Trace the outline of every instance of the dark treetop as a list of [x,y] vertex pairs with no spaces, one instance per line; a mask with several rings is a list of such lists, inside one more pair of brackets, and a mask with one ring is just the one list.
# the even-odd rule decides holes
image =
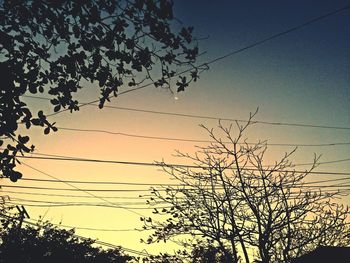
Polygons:
[[171,26],[171,22],[175,20],[172,9],[172,0],[147,0],[115,1],[98,0],[94,1],[34,0],[30,1],[6,0],[0,4],[0,71],[1,75],[0,104],[0,146],[6,142],[10,142],[1,152],[0,169],[3,175],[14,181],[22,177],[20,172],[14,170],[17,162],[16,155],[27,153],[34,150],[34,146],[28,146],[29,137],[19,135],[17,131],[21,124],[28,129],[32,126],[42,126],[45,134],[58,130],[47,118],[42,110],[35,114],[22,100],[24,95],[42,93],[52,98],[51,102],[55,113],[65,110],[75,111],[79,110],[79,101],[73,97],[88,82],[94,83],[100,92],[99,103],[100,109],[112,96],[117,96],[121,87],[137,87],[145,81],[156,86],[170,89],[169,78],[178,77],[177,91],[183,91],[190,82],[197,79],[198,69],[193,64],[198,55],[198,46],[193,44],[192,27],[183,27],[175,34],[175,26]]

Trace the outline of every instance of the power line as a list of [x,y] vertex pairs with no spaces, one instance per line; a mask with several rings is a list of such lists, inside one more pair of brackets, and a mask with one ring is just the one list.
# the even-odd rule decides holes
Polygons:
[[[155,163],[145,162],[124,161],[110,160],[92,159],[86,158],[68,157],[70,156],[62,157],[50,157],[28,156],[17,156],[17,158],[32,159],[45,160],[66,161],[81,162],[104,163],[118,164],[127,165],[152,166],[163,167],[175,167],[190,168],[207,169],[211,167],[205,166],[196,165],[176,164]],[[264,169],[264,171],[271,172],[289,172],[314,174],[323,175],[340,175],[349,176],[350,173],[346,172],[339,172],[321,171],[315,172],[317,171],[309,171],[287,170],[278,170]],[[261,171],[256,168],[249,168],[245,167],[244,170],[251,171]],[[58,178],[54,178],[58,180]]]
[[[97,129],[83,129],[63,127],[56,127],[61,130],[81,132],[86,132],[103,133],[112,135],[116,135],[135,138],[148,139],[156,140],[175,141],[187,142],[202,143],[217,143],[212,140],[202,140],[192,139],[178,138],[170,137],[150,136],[134,134],[119,132],[114,132],[105,130]],[[342,142],[338,143],[333,143],[311,144],[303,144],[281,143],[266,143],[267,146],[279,146],[302,147],[322,147],[339,146],[343,146],[350,145],[350,142]],[[258,144],[253,142],[249,142],[245,143],[237,143],[240,145],[253,145]],[[222,143],[229,144],[233,143],[229,141],[225,142]]]
[[[140,109],[125,107],[114,106],[106,105],[105,108],[129,111],[146,113],[179,117],[183,117],[192,118],[213,120],[222,121],[238,122],[242,123],[242,122],[246,123],[248,121],[243,119],[228,118],[224,117],[210,116],[191,114],[186,114],[171,112],[160,111]],[[168,140],[181,141],[196,142],[211,142],[204,140],[197,140],[176,138],[166,137],[157,137],[131,134],[101,130],[78,129],[66,127],[59,127],[63,130],[80,131],[99,132],[117,135],[121,135],[125,136],[143,138],[151,139]],[[350,127],[332,126],[327,125],[309,124],[298,123],[280,122],[273,122],[261,120],[258,120],[253,122],[259,124],[279,126],[290,126],[312,128],[340,129],[346,130],[350,129]],[[270,144],[268,145],[281,146],[303,146],[307,147],[326,146],[349,145],[349,142],[342,142],[338,143],[314,144],[284,144],[282,143]],[[29,95],[25,95],[22,97],[32,98],[37,99],[50,100],[49,98],[33,96]],[[91,103],[87,103],[89,102],[81,104],[83,105],[98,106],[98,104]]]
[[[169,203],[164,201],[159,200],[154,203],[140,202],[124,202],[114,203],[114,206],[103,203],[81,202],[54,201],[36,200],[10,197],[8,204],[14,201],[23,201],[25,202],[36,203],[53,204],[65,206],[102,206],[111,208],[115,208],[117,204],[119,209],[119,207],[125,205],[129,206],[138,205],[148,205],[153,207],[141,207],[144,208],[151,208],[149,209],[155,208],[160,209],[165,207],[157,207],[158,204]],[[330,193],[337,193],[350,191],[350,185],[341,186],[334,185],[326,187],[325,188],[333,187],[338,189],[329,189],[324,191],[323,195],[326,195]],[[319,193],[319,189],[309,189],[305,192],[301,192],[304,194],[311,193]],[[301,193],[299,191],[295,191],[290,193],[291,194],[297,196]],[[200,191],[204,189],[193,189]],[[150,197],[147,199],[149,200],[152,198]],[[217,187],[215,190],[219,190]],[[178,198],[182,200],[184,198]],[[191,190],[190,188],[186,190]]]
[[[20,192],[16,191],[12,191],[4,190],[2,189],[0,193],[4,193],[17,194],[23,195],[42,196],[56,197],[71,198],[80,198],[78,199],[85,198],[97,198],[93,196],[74,195],[70,194],[58,194],[52,193],[48,194],[48,193],[27,192],[20,191]],[[138,200],[142,199],[146,200],[150,198],[140,195],[136,197],[134,196],[98,196],[98,198],[111,199],[136,200]],[[341,179],[334,179],[317,181],[309,182],[304,183],[304,188],[309,185],[311,184],[327,182],[341,181],[344,180],[350,180],[349,178],[343,178]],[[316,186],[322,188],[322,184],[321,186]]]
[[149,230],[153,230],[151,229],[107,229],[99,228],[83,227],[79,227],[66,225],[60,224],[61,225],[55,224],[52,225],[59,226],[66,228],[69,228],[74,229],[72,228],[79,230],[95,231],[102,232],[130,232],[137,231],[139,232]]
[[[36,190],[59,191],[77,191],[100,192],[144,192],[151,193],[154,189],[81,189],[82,190],[67,188],[61,188],[45,187],[29,186],[7,185],[1,185],[0,187],[3,188],[10,188],[29,189]],[[300,185],[296,185],[290,188],[300,189],[305,188],[306,188],[310,191],[318,191],[317,189],[313,189],[313,190],[311,188],[321,188],[325,189],[326,188],[330,188],[345,189],[345,190],[349,189],[350,185],[346,184],[347,185],[313,185],[309,186],[305,185],[306,186]],[[201,191],[205,189],[206,188],[197,188],[194,186],[190,186],[190,184],[187,188],[183,187],[183,188],[178,190],[195,191]],[[104,200],[104,198],[99,197],[99,199],[103,200],[103,201],[116,206],[118,207],[119,205],[120,204],[112,203],[109,201]],[[155,190],[159,192],[166,192],[166,189],[156,189]],[[218,187],[216,187],[216,191],[224,188]],[[337,191],[335,190],[326,190],[329,191]],[[63,183],[65,183],[64,180]],[[210,190],[210,188],[207,189]],[[299,192],[294,192],[297,193]]]
[[[98,197],[92,193],[86,190],[80,188],[76,186],[66,182],[61,182],[75,189],[76,190],[86,193],[91,196],[95,196],[94,197],[106,202],[110,204],[114,205],[113,203],[108,200],[104,199],[105,198]],[[53,179],[60,180],[60,179],[47,173],[32,166],[22,162],[22,164],[30,168],[31,169],[36,171]],[[119,207],[125,210],[130,212],[139,216],[144,216],[138,212],[131,209],[126,208],[122,207]]]
[[[118,209],[123,209],[128,210],[131,208],[124,206],[120,206],[104,204],[28,204],[20,202],[21,203],[9,201],[6,203],[16,205],[22,205],[30,207],[48,207],[52,208],[63,207],[80,207],[78,206],[87,207],[102,207]],[[168,208],[172,208],[170,207],[132,207],[133,210],[154,210],[155,208],[159,209]]]
[[[101,245],[112,248],[117,248],[121,249],[126,252],[142,256],[147,257],[152,256],[154,255],[149,254],[144,248],[143,251],[140,251],[123,247],[122,246],[118,246],[105,242],[97,240],[95,240],[95,243]],[[84,237],[77,235],[75,235],[81,238],[85,238]],[[145,251],[147,252],[142,252]]]
[[[149,230],[147,229],[113,229],[99,228],[85,227],[81,227],[77,226],[67,225],[60,223],[56,224],[48,221],[44,221],[43,219],[35,219],[31,218],[26,220],[33,221],[37,224],[37,225],[42,223],[49,222],[50,225],[56,226],[60,228],[67,228],[77,230],[85,230],[100,231],[123,232],[136,231],[140,231]],[[7,216],[12,216],[12,219],[16,219],[16,214],[12,213],[7,213]],[[5,216],[2,214],[0,214],[0,216]]]
[[[5,193],[22,194],[37,196],[41,196],[60,197],[79,198],[93,198],[95,197],[89,196],[85,196],[62,194],[47,194],[43,193],[25,192],[19,192],[2,190],[1,192]],[[116,197],[102,196],[98,196],[105,199],[110,198],[115,198],[131,200],[138,200],[142,199],[146,200],[150,200],[151,196],[145,197],[146,196],[134,197]],[[335,190],[329,190],[323,194],[327,195],[327,193],[336,192],[340,193],[338,194],[346,193],[350,191],[350,189],[339,189]],[[320,192],[317,190],[313,190],[308,192],[311,192],[309,193]],[[179,200],[183,198],[179,197],[178,197]],[[293,197],[290,197],[290,199],[293,199]],[[113,206],[110,206],[110,208],[113,208]],[[18,199],[20,198],[15,198]]]
[[[14,198],[10,198],[10,201],[6,202],[9,203],[18,204],[19,201],[21,205],[29,205],[22,202],[26,202],[30,204],[33,203],[38,203],[47,205],[48,204],[56,205],[57,207],[62,206],[94,206],[98,207],[119,208],[125,208],[126,206],[131,207],[134,209],[152,209],[157,208],[155,209],[171,208],[169,207],[160,207],[155,205],[161,204],[165,204],[168,202],[161,201],[157,201],[157,203],[150,205],[152,204],[148,204],[145,202],[132,202],[114,203],[114,205],[109,205],[105,203],[101,203],[81,202],[74,202],[56,201],[34,200],[30,199]],[[134,205],[144,205],[141,207],[134,207]],[[118,207],[115,206],[118,205]]]
[[[21,194],[30,195],[43,196],[58,197],[77,198],[97,198],[94,196],[88,196],[78,195],[60,194],[50,194],[31,192],[24,192],[1,190],[0,193],[4,193]],[[149,199],[141,196],[136,197],[134,196],[123,196],[125,197],[119,196],[98,196],[98,198],[111,199],[131,199],[129,200],[137,199],[135,200],[144,199]]]
[[[1,188],[5,187],[6,188],[17,188],[26,189],[41,190],[45,190],[64,191],[79,191],[98,192],[149,192],[152,190],[140,189],[84,189],[60,188],[39,187],[35,186],[28,186],[8,185],[0,185]],[[61,181],[64,183],[67,183],[63,181]],[[110,203],[110,201],[107,202]]]
[[298,25],[276,34],[251,44],[238,50],[233,51],[227,54],[220,57],[214,59],[209,62],[208,64],[214,63],[241,52],[254,47],[262,44],[269,41],[280,37],[287,34],[305,27],[309,25],[324,19],[331,16],[347,10],[350,9],[350,6],[345,6],[343,7],[325,14],[314,18],[304,22],[304,23]]
[[62,227],[69,228],[73,228],[79,230],[95,231],[102,232],[131,232],[136,231],[140,232],[142,231],[153,230],[151,229],[104,229],[100,228],[82,227],[75,227],[67,225],[61,225]]
[[[152,183],[141,183],[125,182],[121,182],[99,181],[88,181],[66,180],[52,180],[48,179],[32,178],[23,178],[20,180],[23,180],[39,182],[60,183],[65,182],[77,184],[94,184],[115,185],[122,185],[135,186],[133,185],[142,186],[160,186],[173,187],[171,186],[183,187],[187,186],[189,187],[192,185],[180,184],[172,184],[166,183],[162,184]],[[350,180],[349,178],[341,178],[343,179],[335,180],[336,179],[312,182],[308,182],[299,184],[297,184],[292,188],[317,187],[336,187],[333,185],[319,185],[307,186],[310,184],[314,184],[317,182],[327,182],[343,180]],[[350,187],[350,185],[342,185],[339,187]]]
[[[161,184],[153,183],[144,183],[122,182],[96,181],[87,181],[65,180],[54,180],[35,178],[21,178],[21,180],[28,181],[51,182],[51,183],[66,182],[70,183],[93,184],[104,184],[129,185],[152,186],[187,186],[184,184],[173,184],[165,183]],[[92,198],[97,198],[93,196],[71,195],[49,194],[44,194],[28,192],[22,192],[6,191],[2,190],[1,192],[20,194],[44,195],[53,196],[69,197]],[[311,187],[308,185],[311,185],[319,183],[345,181],[349,181],[350,178],[338,178],[336,179],[319,180],[317,181],[304,182],[301,184],[295,186],[300,188],[303,187]],[[123,196],[101,196],[101,198],[120,199],[143,199],[140,196],[136,197]],[[327,185],[317,185],[313,187],[327,187]]]
[[[296,26],[288,28],[288,29],[272,35],[252,43],[246,46],[230,52],[226,54],[211,60],[196,67],[198,68],[202,67],[206,67],[210,64],[212,64],[252,48],[262,44],[290,33],[301,29],[309,25],[344,11],[350,9],[350,6],[345,6],[338,9],[327,13],[304,22]],[[297,124],[291,124],[263,122],[258,122],[262,124],[279,125],[295,126],[304,127],[325,128],[330,129],[344,129],[348,130],[350,127],[325,126],[321,125]],[[118,96],[138,90],[145,88],[154,84],[154,82],[149,83],[136,88],[127,90],[118,94]],[[189,72],[193,70],[192,68],[185,70],[176,74],[172,77],[165,78],[169,79]],[[83,104],[78,107],[81,107],[99,102],[99,100],[96,100]],[[62,112],[69,110],[70,109],[65,109],[46,116],[51,116],[56,115]],[[113,96],[108,97],[112,98]]]
[[[11,196],[10,201],[23,201],[36,203],[40,203],[59,204],[70,204],[74,205],[76,204],[81,205],[79,204],[97,205],[106,204],[104,203],[83,202],[76,202],[58,201],[54,201],[38,200],[28,199],[12,197]],[[137,202],[133,201],[135,202],[119,202],[114,204],[121,205],[131,205],[129,206],[138,205],[150,205],[144,201],[142,202]],[[160,204],[165,203],[164,201],[159,201],[155,204]]]
[[[15,201],[7,201],[7,204],[22,205],[32,207],[89,207],[100,207],[111,208],[130,209],[130,203],[123,206],[119,205],[118,206],[114,205],[110,205],[102,203],[74,202],[55,202],[51,201],[31,200],[18,201],[14,200]],[[132,209],[137,210],[142,210],[169,209],[174,206],[164,206],[160,207],[160,206],[153,205],[148,207],[141,206],[143,207],[136,207],[132,206]],[[345,189],[328,190],[322,194],[325,198],[329,196],[327,195],[339,193],[337,194],[348,193],[350,190],[350,188],[343,188]],[[293,192],[293,197],[292,195],[288,197],[289,200],[300,199],[299,192]],[[319,193],[319,191],[317,190],[306,192],[310,194],[315,193]],[[188,206],[188,203],[183,203]],[[168,202],[161,202],[165,204]],[[168,204],[173,205],[172,202]]]
[[[7,185],[0,185],[1,188],[12,188],[27,189],[38,190],[59,191],[78,191],[99,192],[152,192],[152,189],[80,189],[82,190],[67,188],[61,188],[45,187],[29,186]],[[316,187],[325,188],[343,188],[350,187],[350,185],[316,185],[311,186],[305,186],[307,187],[298,186],[292,187],[295,188],[318,188]],[[205,188],[197,188],[189,186],[187,187],[189,188],[182,188],[181,190],[195,191],[196,190],[202,190]],[[161,192],[163,192],[167,190],[165,189],[156,189],[156,191]],[[219,190],[223,188],[215,188]],[[106,201],[104,202],[110,203],[110,201]],[[116,206],[118,204],[112,203]]]
[[[61,224],[55,224],[50,222],[50,225],[56,226],[56,227],[72,229],[77,230],[97,231],[102,232],[128,232],[139,231],[137,232],[150,230],[152,229],[135,229],[137,228],[131,229],[115,229],[109,228],[111,229],[105,228],[100,228],[86,227],[76,226]],[[43,222],[42,220],[33,219],[29,219],[38,223]]]
[[[74,226],[62,224],[55,224],[50,222],[51,225],[63,228],[65,228],[79,230],[95,231],[102,232],[128,232],[139,231],[137,232],[143,231],[150,230],[152,229],[135,229],[137,228],[131,229],[118,229],[98,228],[88,227]],[[33,221],[39,222],[39,220],[35,220]],[[33,220],[32,218],[31,220]]]
[[321,180],[317,181],[305,182],[304,184],[308,185],[309,184],[321,183],[328,182],[342,181],[346,181],[350,180],[350,178],[338,178],[336,179]]
[[19,180],[29,181],[46,182],[57,183],[68,182],[66,183],[85,184],[95,184],[114,185],[127,185],[146,186],[186,186],[182,184],[176,184],[162,183],[164,184],[158,183],[142,183],[128,182],[124,182],[104,181],[87,181],[67,180],[53,180],[49,179],[33,178],[22,178]]
[[[348,159],[340,159],[328,161],[321,162],[317,162],[317,165],[330,164],[350,161],[350,158],[346,158]],[[30,154],[35,155],[53,157],[65,158],[68,156],[53,154],[41,153],[37,152],[33,152]],[[306,163],[298,163],[291,165],[294,167],[301,166],[314,165],[314,163],[313,162],[310,162]],[[274,165],[272,164],[268,164],[266,165],[261,166],[263,167],[270,167]],[[253,166],[244,166],[250,168],[255,167]],[[75,157],[69,157],[72,158],[77,158]]]

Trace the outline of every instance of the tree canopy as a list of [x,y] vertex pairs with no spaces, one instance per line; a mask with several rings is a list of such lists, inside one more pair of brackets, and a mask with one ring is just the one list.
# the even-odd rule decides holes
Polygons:
[[46,222],[42,222],[35,226],[27,225],[24,227],[20,228],[15,220],[5,218],[2,221],[2,225],[0,235],[0,263],[15,262],[35,262],[39,263],[54,262],[66,262],[89,263],[103,263],[116,262],[125,263],[133,259],[132,256],[124,255],[120,248],[106,250],[99,247],[93,246],[95,240],[89,239],[84,239],[76,236],[73,229],[69,230],[64,230],[54,226]]
[[243,136],[245,130],[254,123],[251,119],[246,124],[237,124],[237,129],[219,124],[219,131],[204,127],[215,142],[208,146],[200,147],[195,156],[178,152],[178,156],[194,162],[197,167],[175,166],[162,163],[165,171],[178,182],[178,186],[167,186],[161,189],[155,188],[151,192],[147,203],[156,206],[153,218],[140,218],[144,223],[144,228],[155,230],[144,243],[152,243],[178,238],[185,247],[204,246],[203,251],[214,257],[221,254],[223,261],[218,262],[246,262],[289,262],[293,258],[297,257],[322,245],[339,246],[350,246],[349,209],[334,200],[342,194],[337,191],[322,191],[322,184],[308,183],[304,180],[317,165],[318,157],[308,169],[296,170],[290,159],[295,150],[288,153],[272,164],[265,164],[267,149],[266,142],[250,143]]
[[193,81],[197,80],[199,72],[194,63],[199,53],[197,45],[192,36],[193,27],[182,27],[178,30],[174,29],[179,25],[172,26],[176,20],[173,13],[173,4],[171,0],[111,0],[72,1],[62,0],[3,0],[0,5],[0,71],[2,78],[0,93],[0,146],[9,142],[0,153],[0,169],[3,175],[15,182],[22,174],[15,170],[17,155],[27,153],[34,150],[34,146],[29,146],[29,137],[18,134],[20,125],[28,129],[34,126],[42,126],[45,134],[57,130],[55,123],[51,123],[46,113],[41,110],[36,113],[22,100],[26,95],[41,93],[50,98],[54,113],[64,110],[77,111],[80,105],[77,97],[80,90],[85,90],[84,85],[89,82],[93,83],[100,91],[99,104],[100,109],[112,97],[117,96],[121,88],[129,88],[138,87],[147,81],[155,86],[170,89],[169,78],[177,77],[177,92],[182,91]]

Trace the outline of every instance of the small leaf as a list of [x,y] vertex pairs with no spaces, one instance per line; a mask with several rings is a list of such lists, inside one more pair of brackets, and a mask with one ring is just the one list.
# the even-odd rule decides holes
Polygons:
[[10,179],[12,182],[16,182],[18,179],[22,178],[22,174],[20,172],[14,171],[10,174]]
[[38,113],[39,118],[43,118],[44,116],[43,112],[41,109]]
[[46,134],[46,135],[50,133],[50,127],[46,127],[44,130],[44,134]]
[[23,144],[27,143],[29,141],[29,137],[27,136],[22,137],[22,136],[19,135],[18,137],[19,141]]
[[36,119],[32,119],[31,122],[32,124],[37,126],[40,125],[41,125],[41,123],[40,119],[34,118]]
[[58,112],[61,108],[61,105],[56,105],[54,108],[54,112]]
[[51,99],[50,102],[54,105],[60,104],[58,103],[60,102],[56,99]]

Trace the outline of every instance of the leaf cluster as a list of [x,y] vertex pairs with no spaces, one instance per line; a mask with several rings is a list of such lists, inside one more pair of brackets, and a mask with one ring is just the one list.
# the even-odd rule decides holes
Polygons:
[[3,227],[0,236],[0,263],[11,262],[66,262],[89,263],[103,263],[116,262],[125,263],[134,258],[123,254],[120,248],[105,250],[100,247],[93,246],[95,240],[89,239],[83,239],[75,236],[73,229],[69,230],[63,230],[56,227],[47,222],[42,222],[36,226],[27,226],[23,228],[18,228],[15,222],[10,223],[2,222]]
[[[26,146],[26,142],[15,134],[22,124],[28,129],[32,126],[42,126],[45,134],[58,130],[46,117],[42,110],[36,116],[22,98],[26,95],[42,93],[50,97],[54,113],[64,110],[78,111],[80,103],[75,97],[86,83],[92,82],[100,92],[99,103],[100,109],[112,97],[117,96],[122,87],[137,87],[147,80],[156,86],[170,89],[169,79],[178,75],[180,79],[177,83],[177,91],[183,91],[190,83],[198,79],[198,68],[193,64],[199,54],[197,45],[192,36],[193,27],[183,27],[177,33],[172,25],[174,20],[172,0],[132,0],[128,1],[114,0],[71,1],[63,0],[3,0],[0,5],[0,71],[2,78],[0,93],[0,146],[7,140],[12,141],[1,154],[0,168],[4,175],[14,181],[21,177],[19,173],[14,171],[17,153],[30,152],[35,148]],[[188,77],[175,73],[185,67]]]

